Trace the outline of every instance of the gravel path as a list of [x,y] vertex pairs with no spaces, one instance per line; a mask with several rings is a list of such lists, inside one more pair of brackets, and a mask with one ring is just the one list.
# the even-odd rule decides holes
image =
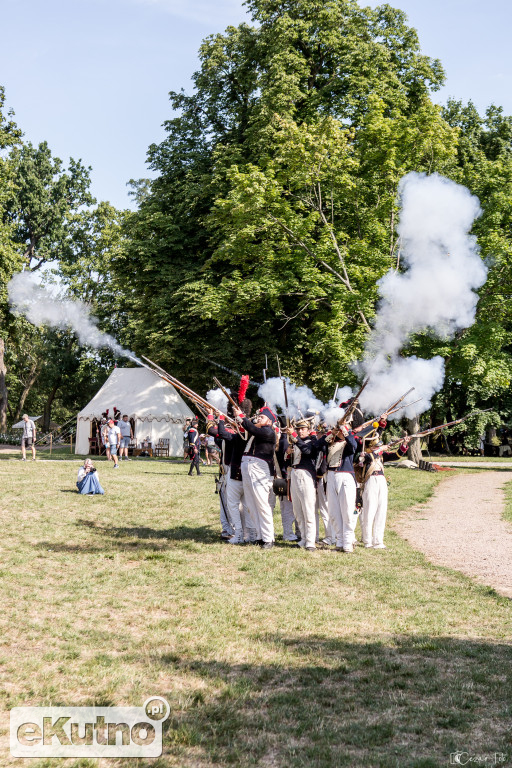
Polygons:
[[463,468],[478,468],[482,469],[495,468],[512,471],[512,461],[484,461],[486,462],[476,460],[473,462],[464,462],[455,460],[453,461],[439,461],[435,460],[432,462],[440,466]]
[[512,599],[512,526],[501,519],[505,502],[502,487],[512,479],[512,473],[488,471],[484,473],[458,475],[444,479],[425,506],[401,513],[393,528],[416,549],[420,550],[434,563],[456,569]]

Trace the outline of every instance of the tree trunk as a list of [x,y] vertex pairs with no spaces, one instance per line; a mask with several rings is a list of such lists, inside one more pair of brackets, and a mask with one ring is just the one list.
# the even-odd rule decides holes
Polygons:
[[5,344],[4,340],[0,338],[0,432],[7,432],[7,418],[8,396],[8,392],[6,384],[6,369],[4,357],[5,349]]
[[36,360],[33,365],[29,373],[16,410],[14,417],[15,422],[19,420],[21,416],[27,396],[32,388],[38,377],[40,372],[38,369],[38,363]]
[[[422,458],[420,446],[420,438],[414,438],[409,442],[408,459],[418,464]],[[412,434],[418,432],[420,428],[419,419],[416,417],[412,419],[407,419],[407,433]]]
[[56,395],[61,383],[59,379],[52,389],[50,393],[44,406],[43,421],[42,429],[44,433],[49,432],[49,426],[51,418],[51,411],[52,405]]

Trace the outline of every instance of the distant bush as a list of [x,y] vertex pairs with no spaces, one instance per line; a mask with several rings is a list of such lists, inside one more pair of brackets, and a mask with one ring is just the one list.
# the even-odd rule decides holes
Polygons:
[[21,435],[16,435],[12,433],[0,433],[0,443],[12,445],[16,445],[20,444],[21,440]]

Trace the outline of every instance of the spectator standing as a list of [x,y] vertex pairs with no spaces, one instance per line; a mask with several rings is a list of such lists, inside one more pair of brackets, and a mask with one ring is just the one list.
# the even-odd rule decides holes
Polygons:
[[102,419],[101,423],[100,432],[101,440],[102,444],[105,449],[106,456],[109,461],[110,459],[110,453],[109,440],[108,436],[109,426],[106,419]]
[[114,468],[119,468],[118,459],[118,449],[120,444],[121,438],[121,431],[119,427],[115,423],[112,418],[108,423],[108,438],[109,452],[114,462]]
[[219,465],[220,461],[219,456],[219,451],[217,446],[215,440],[214,436],[208,434],[206,437],[206,444],[205,448],[207,464],[209,465],[215,464]]
[[24,414],[22,418],[24,422],[23,433],[21,441],[22,455],[22,461],[26,461],[26,447],[30,447],[32,451],[32,460],[35,461],[36,457],[35,441],[36,439],[36,427],[34,421],[30,419],[28,415]]
[[122,420],[118,421],[118,426],[120,430],[121,434],[120,449],[120,460],[123,460],[123,451],[124,453],[124,460],[128,460],[128,449],[131,439],[133,439],[133,432],[132,427],[127,414],[123,414]]

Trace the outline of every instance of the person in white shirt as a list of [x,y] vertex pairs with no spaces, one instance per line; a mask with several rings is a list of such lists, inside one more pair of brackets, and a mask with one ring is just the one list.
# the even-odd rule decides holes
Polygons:
[[121,438],[121,431],[119,427],[115,423],[112,418],[108,423],[108,439],[110,454],[114,462],[114,468],[119,468],[118,457],[118,448],[120,444]]
[[133,439],[133,432],[132,427],[127,414],[123,414],[122,420],[118,421],[118,426],[120,430],[121,435],[120,448],[120,460],[123,460],[123,452],[124,454],[124,460],[128,460],[128,449],[131,439]]
[[36,433],[36,427],[34,421],[30,419],[28,415],[24,414],[22,418],[24,422],[23,433],[21,441],[22,457],[22,461],[26,461],[26,447],[31,447],[32,453],[32,460],[36,460],[36,451],[35,447]]

